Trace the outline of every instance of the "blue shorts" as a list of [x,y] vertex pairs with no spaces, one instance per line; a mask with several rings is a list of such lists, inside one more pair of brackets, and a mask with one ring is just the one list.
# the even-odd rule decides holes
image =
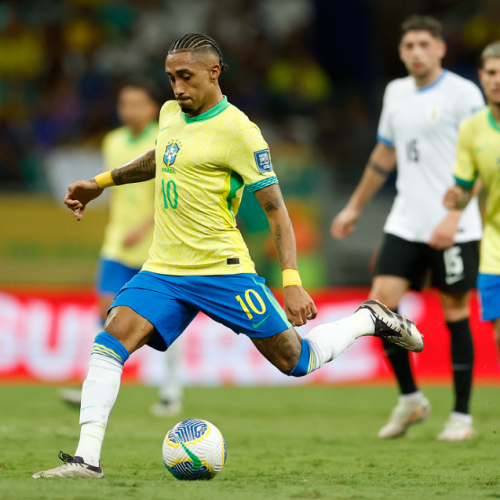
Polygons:
[[478,279],[478,288],[480,293],[480,297],[482,314],[482,319],[485,321],[492,321],[500,318],[500,275],[484,274],[480,273]]
[[99,260],[96,284],[97,292],[101,295],[109,294],[114,296],[120,291],[122,287],[136,275],[140,270],[140,268],[132,268],[115,261],[101,257]]
[[266,338],[277,334],[291,327],[283,310],[266,285],[264,279],[254,274],[244,274],[209,276],[173,276],[141,271],[122,288],[109,309],[118,306],[127,306],[152,323],[160,334],[148,344],[154,348],[164,352],[185,329],[200,311],[216,321],[223,324],[237,333],[243,333],[252,338]]

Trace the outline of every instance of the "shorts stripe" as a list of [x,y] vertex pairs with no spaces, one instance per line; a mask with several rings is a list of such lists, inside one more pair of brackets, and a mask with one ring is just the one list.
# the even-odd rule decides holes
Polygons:
[[274,307],[276,311],[280,314],[281,318],[291,327],[292,326],[288,320],[288,319],[285,312],[277,300],[273,295],[269,293],[266,287],[261,283],[258,283],[252,276],[252,279],[256,285],[257,285],[261,286],[270,302]]

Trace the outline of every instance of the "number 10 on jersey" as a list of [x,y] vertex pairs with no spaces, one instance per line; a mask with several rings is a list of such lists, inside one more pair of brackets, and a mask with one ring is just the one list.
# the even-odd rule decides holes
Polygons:
[[164,208],[167,209],[169,208],[176,209],[178,205],[178,193],[176,185],[174,181],[170,179],[167,183],[163,178],[161,184],[164,204]]

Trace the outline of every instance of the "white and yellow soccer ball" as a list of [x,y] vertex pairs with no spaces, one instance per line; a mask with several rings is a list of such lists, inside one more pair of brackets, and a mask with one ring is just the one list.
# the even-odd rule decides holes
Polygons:
[[180,422],[169,430],[164,440],[162,450],[163,460],[166,467],[175,478],[182,480],[212,479],[221,471],[226,461],[227,451],[225,440],[218,428],[208,421],[199,419],[189,419]]

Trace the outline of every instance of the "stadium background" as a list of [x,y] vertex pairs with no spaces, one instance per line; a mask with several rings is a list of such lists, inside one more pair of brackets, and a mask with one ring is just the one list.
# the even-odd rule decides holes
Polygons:
[[[172,95],[162,68],[169,44],[178,36],[191,31],[207,32],[219,42],[231,70],[221,78],[222,91],[260,126],[271,147],[274,165],[296,229],[301,273],[306,286],[313,291],[320,308],[318,323],[348,314],[366,295],[370,280],[370,263],[395,192],[392,178],[363,215],[355,234],[345,242],[334,242],[329,235],[329,225],[354,188],[374,143],[384,87],[388,80],[405,75],[396,50],[401,19],[414,12],[437,15],[444,23],[448,50],[445,67],[475,81],[479,53],[486,43],[500,38],[500,4],[497,0],[469,1],[438,0],[399,2],[388,0],[315,1],[307,0],[148,0],[121,2],[90,0],[2,2],[0,12],[0,382],[23,381],[65,382],[85,377],[90,344],[97,330],[95,299],[92,290],[96,263],[107,215],[105,199],[89,209],[83,222],[77,225],[61,203],[68,184],[75,179],[92,177],[102,169],[100,142],[105,133],[118,125],[115,112],[116,91],[128,75],[148,75],[162,84],[167,99]],[[286,378],[262,360],[249,342],[200,316],[187,332],[182,368],[185,382],[192,385],[304,383]],[[417,320],[426,336],[427,349],[415,359],[419,373],[429,380],[449,380],[447,336],[435,292],[422,295],[407,294],[401,310]],[[388,372],[377,342],[363,341],[308,380],[321,383],[388,379]],[[264,215],[253,196],[246,195],[238,221],[259,270],[271,286],[280,287],[280,273]],[[477,353],[477,377],[495,381],[499,374],[490,326],[479,321],[477,303],[473,299],[473,329]],[[127,379],[155,382],[161,378],[163,366],[157,353],[145,349],[132,357],[126,369]]]

